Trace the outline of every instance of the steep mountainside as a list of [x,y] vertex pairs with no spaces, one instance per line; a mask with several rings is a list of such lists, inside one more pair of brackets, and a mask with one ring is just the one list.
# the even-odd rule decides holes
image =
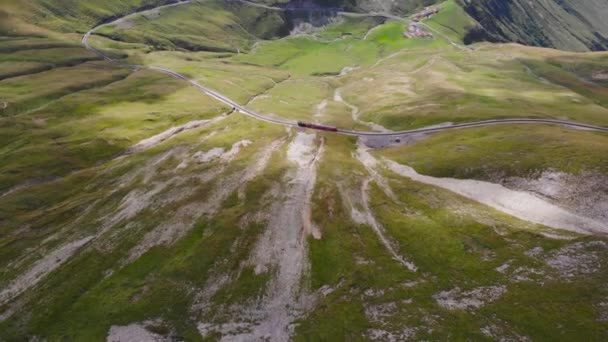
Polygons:
[[298,5],[298,7],[316,6],[323,7],[336,7],[348,10],[362,12],[382,12],[401,13],[399,14],[407,13],[419,8],[441,2],[437,0],[405,0],[401,1],[385,0],[254,0],[254,2],[277,5],[284,4]]
[[558,0],[536,1],[514,0],[481,0],[477,1],[465,0],[459,0],[469,14],[479,21],[486,30],[497,39],[522,43],[528,45],[551,47],[566,50],[582,51],[595,50],[607,50],[608,44],[608,2],[604,0]]

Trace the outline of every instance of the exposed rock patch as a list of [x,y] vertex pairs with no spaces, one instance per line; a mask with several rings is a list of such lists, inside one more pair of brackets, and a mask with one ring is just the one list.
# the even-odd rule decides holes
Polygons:
[[608,71],[597,71],[599,72],[594,72],[592,75],[592,79],[598,81],[604,81],[608,80]]
[[225,149],[223,148],[216,147],[204,152],[200,151],[197,152],[191,157],[199,163],[207,163],[212,161],[220,157],[225,153]]
[[433,295],[433,299],[441,306],[450,310],[458,310],[477,309],[500,298],[507,291],[506,286],[503,285],[499,286],[479,287],[468,291],[464,291],[457,287],[448,291],[443,291],[437,294]]
[[604,223],[608,226],[608,176],[599,172],[589,171],[584,171],[577,175],[548,170],[543,172],[536,178],[528,178],[514,177],[506,179],[503,183],[508,188],[530,192],[542,198],[569,209],[584,216],[589,217]]
[[368,329],[365,336],[369,338],[374,341],[384,341],[391,342],[406,341],[412,339],[415,335],[415,329],[411,328],[406,328],[398,332],[389,331],[381,329]]
[[557,271],[561,277],[569,279],[584,275],[588,275],[598,273],[602,268],[600,253],[605,253],[608,249],[608,244],[602,241],[594,241],[586,243],[582,242],[575,243],[562,248],[551,254],[546,258],[546,262],[549,266]]
[[526,336],[523,336],[508,330],[504,327],[496,324],[490,324],[481,328],[480,330],[482,334],[495,341],[504,342],[527,342],[532,340]]

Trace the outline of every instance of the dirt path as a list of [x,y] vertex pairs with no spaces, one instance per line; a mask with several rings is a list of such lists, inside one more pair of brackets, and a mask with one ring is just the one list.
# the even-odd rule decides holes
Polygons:
[[482,181],[447,178],[437,178],[418,174],[413,168],[385,159],[384,161],[390,170],[400,175],[419,182],[440,187],[451,191],[523,220],[557,229],[561,229],[584,234],[594,233],[601,234],[608,234],[608,225],[570,212],[526,192],[507,189],[501,185]]

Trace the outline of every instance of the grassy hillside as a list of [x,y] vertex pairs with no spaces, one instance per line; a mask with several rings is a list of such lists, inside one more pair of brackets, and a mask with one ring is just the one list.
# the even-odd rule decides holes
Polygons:
[[[148,2],[109,2],[11,1],[0,6],[16,25],[0,37],[0,340],[99,341],[117,339],[212,341],[227,339],[286,341],[504,340],[601,341],[608,339],[608,240],[605,235],[578,230],[589,219],[608,225],[608,160],[608,134],[546,125],[504,125],[447,131],[435,134],[369,139],[283,127],[240,114],[182,81],[146,68],[156,66],[172,69],[262,114],[277,118],[308,121],[367,131],[397,130],[486,119],[521,117],[552,118],[608,126],[607,53],[574,53],[509,44],[461,45],[474,22],[453,0],[442,3],[443,12],[423,22],[434,38],[404,38],[407,22],[375,17],[340,16],[307,34],[287,35],[283,12],[237,3],[207,0],[151,12],[101,29],[88,42],[125,62],[143,65],[136,71],[104,60],[79,45],[81,34],[97,23],[145,6]],[[526,219],[492,205],[492,201],[519,199],[515,189],[578,217],[569,229]],[[418,180],[395,170],[393,161],[427,176],[492,182],[508,193],[485,201]],[[413,9],[427,3],[414,1],[396,4]],[[379,6],[386,3],[360,1],[352,6]],[[517,202],[514,206],[524,211],[532,206]],[[466,189],[479,192],[485,182]]]

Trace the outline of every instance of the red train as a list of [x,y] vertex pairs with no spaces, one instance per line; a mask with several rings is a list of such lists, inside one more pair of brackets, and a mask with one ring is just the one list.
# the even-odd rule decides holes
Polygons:
[[325,131],[336,132],[338,131],[338,128],[333,126],[329,126],[311,123],[304,122],[302,121],[298,121],[297,123],[299,127],[307,128]]

